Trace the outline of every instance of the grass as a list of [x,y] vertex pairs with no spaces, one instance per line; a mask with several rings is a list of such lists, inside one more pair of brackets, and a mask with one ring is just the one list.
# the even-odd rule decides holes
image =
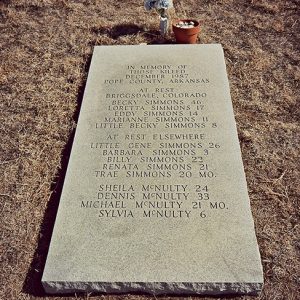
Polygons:
[[[64,297],[47,297],[41,288],[40,281],[45,261],[75,126],[79,110],[92,52],[94,45],[110,45],[173,42],[175,38],[170,34],[164,42],[159,35],[157,14],[145,12],[141,1],[133,0],[115,1],[19,0],[4,0],[0,2],[1,34],[1,59],[0,80],[1,84],[0,121],[1,138],[0,149],[1,264],[0,269],[0,299],[64,299]],[[282,300],[296,300],[300,293],[299,195],[300,187],[299,162],[300,122],[299,83],[300,77],[299,58],[299,1],[233,0],[198,1],[186,0],[174,0],[176,16],[198,18],[202,23],[201,43],[221,43],[224,48],[234,108],[258,240],[261,253],[265,279],[264,289],[259,299]],[[106,296],[74,295],[66,299],[117,299],[140,300],[153,298],[140,295]]]

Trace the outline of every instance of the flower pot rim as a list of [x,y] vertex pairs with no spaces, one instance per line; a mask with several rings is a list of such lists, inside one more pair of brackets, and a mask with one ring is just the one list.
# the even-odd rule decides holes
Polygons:
[[181,21],[186,22],[191,21],[195,23],[196,24],[193,28],[201,27],[200,26],[200,21],[199,21],[195,19],[189,18],[179,19],[181,18],[173,20],[172,25],[173,27],[178,28],[184,30],[188,30],[192,28],[183,28],[176,26],[177,23]]

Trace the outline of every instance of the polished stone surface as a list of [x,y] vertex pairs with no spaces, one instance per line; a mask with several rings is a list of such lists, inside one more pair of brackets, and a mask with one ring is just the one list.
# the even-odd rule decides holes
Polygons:
[[76,291],[93,291],[119,293],[137,291],[155,294],[256,294],[261,290],[263,282],[262,268],[255,233],[232,106],[222,47],[218,45],[149,45],[143,46],[101,46],[95,47],[77,128],[42,282],[46,291],[50,293],[68,293]]

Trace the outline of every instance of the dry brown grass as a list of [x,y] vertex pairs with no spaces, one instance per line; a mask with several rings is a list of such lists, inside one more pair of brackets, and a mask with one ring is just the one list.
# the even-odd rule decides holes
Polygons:
[[[50,0],[1,0],[1,10],[1,103],[0,185],[1,209],[1,260],[0,299],[65,299],[55,297],[47,298],[41,289],[40,280],[44,265],[77,116],[79,110],[93,45],[120,44],[159,43],[157,15],[144,12],[141,0],[84,1]],[[299,224],[299,194],[300,189],[299,162],[299,83],[300,77],[299,58],[299,1],[235,0],[174,0],[177,16],[189,16],[202,20],[203,27],[201,43],[221,43],[225,51],[234,107],[258,239],[264,268],[265,286],[260,299],[278,300],[283,299],[300,299]],[[145,299],[145,296],[96,296],[92,299]],[[88,299],[88,295],[74,296],[67,299]],[[238,299],[251,299],[246,296]],[[167,42],[174,39],[170,36]]]

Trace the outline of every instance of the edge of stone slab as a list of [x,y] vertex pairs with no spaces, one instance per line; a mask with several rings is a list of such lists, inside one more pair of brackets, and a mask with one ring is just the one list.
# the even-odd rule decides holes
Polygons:
[[53,294],[68,294],[76,292],[92,292],[118,294],[134,292],[132,293],[143,293],[155,295],[173,294],[178,295],[186,294],[195,295],[250,295],[257,296],[261,291],[264,284],[260,282],[248,283],[245,282],[241,283],[237,282],[231,283],[205,283],[173,282],[170,283],[166,282],[116,282],[112,283],[102,282],[73,282],[51,281],[41,281],[46,293]]

